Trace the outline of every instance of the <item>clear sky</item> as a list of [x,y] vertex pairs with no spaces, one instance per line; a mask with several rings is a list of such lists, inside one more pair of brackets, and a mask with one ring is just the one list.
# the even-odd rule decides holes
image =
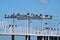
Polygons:
[[[4,16],[6,14],[11,14],[16,13],[14,14],[20,13],[21,14],[25,14],[29,12],[30,14],[34,13],[32,14],[38,14],[38,15],[42,13],[42,14],[46,14],[53,15],[53,17],[52,21],[49,22],[52,22],[55,26],[56,23],[57,26],[60,21],[60,0],[0,0],[0,21],[5,21]],[[11,37],[10,36],[4,37],[6,36],[0,36],[0,40],[11,40]],[[23,38],[25,37],[23,37],[19,38],[21,37],[16,37],[16,40],[21,40],[19,39],[24,40]],[[31,40],[36,39],[35,37]],[[51,24],[50,23],[50,25],[51,25]],[[54,23],[55,23],[55,24],[54,24]]]

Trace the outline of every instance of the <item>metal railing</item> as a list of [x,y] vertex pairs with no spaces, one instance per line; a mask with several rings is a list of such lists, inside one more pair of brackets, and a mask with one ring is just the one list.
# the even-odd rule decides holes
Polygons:
[[[39,35],[39,34],[46,35],[60,35],[60,30],[58,34],[56,33],[59,31],[55,30],[50,30],[46,29],[42,28],[44,29],[39,28],[35,28],[31,27],[29,29],[29,33],[28,34],[32,34]],[[25,27],[14,27],[14,33],[23,34],[27,34],[27,30],[26,29]],[[12,33],[12,27],[0,27],[0,33]],[[43,31],[43,32],[42,33],[42,31]]]

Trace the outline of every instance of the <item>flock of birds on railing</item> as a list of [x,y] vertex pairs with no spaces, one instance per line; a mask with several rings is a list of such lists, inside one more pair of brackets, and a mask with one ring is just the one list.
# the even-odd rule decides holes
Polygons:
[[11,15],[6,15],[5,13],[5,18],[17,18],[22,17],[22,16],[27,18],[28,17],[33,17],[41,19],[47,18],[45,19],[52,19],[52,15],[45,15],[41,14],[37,15],[38,14],[34,15],[36,14],[31,14],[27,13],[26,15],[22,15],[18,13],[19,14],[14,14],[14,13]]

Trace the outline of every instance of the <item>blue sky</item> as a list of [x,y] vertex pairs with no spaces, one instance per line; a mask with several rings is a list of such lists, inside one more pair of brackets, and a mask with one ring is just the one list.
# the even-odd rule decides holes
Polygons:
[[[14,13],[17,14],[17,13],[20,13],[20,14],[25,14],[29,12],[31,15],[33,12],[34,14],[38,14],[38,15],[42,13],[42,14],[49,14],[49,15],[53,15],[53,19],[51,21],[49,20],[50,22],[52,22],[52,24],[56,25],[55,24],[58,25],[58,23],[60,22],[60,19],[59,18],[60,18],[60,0],[47,0],[47,3],[43,3],[43,2],[41,2],[40,0],[0,0],[0,21],[8,21],[4,19],[4,16],[5,14],[12,14]],[[9,37],[8,36],[6,37],[5,36],[0,36],[0,40],[10,40],[12,38],[9,36]],[[16,40],[20,40],[20,37],[16,37]],[[22,39],[23,37],[21,38],[21,40],[24,40],[24,39]],[[51,23],[49,25],[51,25]],[[54,26],[52,25],[52,26]],[[34,38],[32,40],[33,40]],[[48,22],[48,21],[47,21]],[[58,27],[59,28],[59,27]],[[3,37],[3,38],[2,38]],[[35,39],[36,39],[36,38]]]

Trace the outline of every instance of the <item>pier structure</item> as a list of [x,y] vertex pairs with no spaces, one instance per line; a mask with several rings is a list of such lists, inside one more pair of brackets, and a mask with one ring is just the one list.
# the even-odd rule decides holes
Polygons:
[[[30,38],[31,36],[37,36],[37,40],[41,40],[44,39],[44,40],[60,40],[60,35],[59,34],[55,34],[54,35],[50,33],[50,34],[47,34],[47,33],[43,34],[44,31],[43,31],[43,25],[42,22],[45,18],[46,20],[51,20],[52,19],[52,15],[42,15],[41,13],[40,15],[34,15],[34,14],[30,14],[28,13],[26,15],[22,15],[18,13],[18,14],[15,14],[13,13],[12,15],[7,15],[5,14],[5,17],[4,17],[5,19],[13,19],[13,23],[8,25],[8,27],[11,27],[11,29],[8,28],[8,30],[11,30],[7,32],[7,27],[6,27],[7,25],[6,26],[4,25],[4,28],[0,28],[3,29],[3,32],[0,32],[0,35],[8,35],[8,36],[11,35],[12,36],[12,40],[14,40],[14,36],[25,36],[26,39],[25,40],[30,40]],[[36,31],[35,28],[32,27],[30,27],[30,20],[41,20],[41,25],[40,25],[42,27],[39,28]],[[23,28],[23,27],[18,27],[17,25],[14,24],[16,18],[17,20],[26,20],[26,27]],[[46,22],[45,24],[47,24]],[[17,29],[19,29],[17,30]],[[19,31],[17,32],[17,31]],[[16,28],[15,28],[16,27]],[[47,28],[48,29],[48,28]],[[33,32],[33,33],[32,33]]]

